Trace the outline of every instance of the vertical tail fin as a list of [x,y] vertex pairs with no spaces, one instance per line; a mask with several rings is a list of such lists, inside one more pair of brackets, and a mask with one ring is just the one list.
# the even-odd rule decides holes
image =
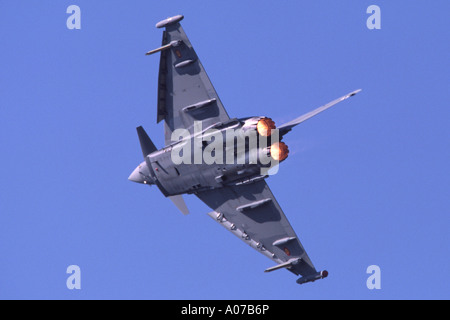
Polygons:
[[142,151],[144,158],[151,153],[157,150],[157,149],[145,131],[142,126],[138,127],[137,126],[137,131]]

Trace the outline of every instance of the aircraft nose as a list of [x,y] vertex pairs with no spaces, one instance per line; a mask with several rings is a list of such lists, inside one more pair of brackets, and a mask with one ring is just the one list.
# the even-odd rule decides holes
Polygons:
[[130,175],[128,178],[128,180],[139,183],[144,183],[143,177],[142,176],[139,171],[140,167],[138,165]]
[[154,184],[153,180],[148,173],[148,169],[145,163],[146,162],[142,163],[132,172],[128,178],[128,180],[138,183],[145,184]]

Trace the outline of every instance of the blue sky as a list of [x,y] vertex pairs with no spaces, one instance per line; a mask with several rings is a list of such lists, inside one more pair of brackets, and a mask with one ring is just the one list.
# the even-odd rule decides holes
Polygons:
[[[0,0],[0,177],[0,299],[449,299],[449,234],[450,146],[448,121],[450,116],[448,1],[207,1],[24,1]],[[127,177],[142,160],[135,128],[142,124],[159,148],[163,146],[163,126],[156,124],[156,89],[159,58],[143,54],[161,44],[161,31],[153,27],[159,20],[178,14],[186,15],[182,23],[230,116],[265,115],[282,124],[346,93],[362,87],[363,92],[294,129],[285,139],[292,153],[268,183],[318,270],[328,269],[330,278],[301,286],[295,283],[296,277],[286,271],[263,273],[274,262],[255,252],[206,216],[209,209],[194,196],[184,197],[192,213],[185,217],[156,189],[128,182]],[[81,8],[81,30],[68,30],[66,8],[73,3]],[[381,8],[381,30],[368,30],[366,8],[374,3]],[[381,290],[368,290],[366,267],[377,264],[381,270]],[[67,290],[67,266],[78,265],[81,270],[81,290]]]

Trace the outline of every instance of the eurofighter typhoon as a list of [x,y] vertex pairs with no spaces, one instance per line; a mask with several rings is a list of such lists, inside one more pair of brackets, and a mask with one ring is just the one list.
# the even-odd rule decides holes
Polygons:
[[275,265],[264,271],[269,272],[280,269],[286,269],[299,277],[296,283],[303,284],[327,277],[328,271],[317,271],[266,182],[265,179],[277,171],[278,165],[288,157],[289,149],[282,139],[297,125],[361,91],[356,90],[278,127],[269,117],[255,116],[240,118],[230,118],[203,67],[180,22],[185,17],[178,15],[159,22],[155,27],[163,29],[162,46],[146,53],[150,55],[160,52],[160,59],[157,94],[157,123],[164,121],[165,146],[159,151],[141,126],[137,130],[144,160],[130,175],[129,180],[148,185],[156,185],[165,196],[171,199],[183,214],[189,213],[181,194],[194,194],[213,210],[208,215],[254,249],[274,261]]

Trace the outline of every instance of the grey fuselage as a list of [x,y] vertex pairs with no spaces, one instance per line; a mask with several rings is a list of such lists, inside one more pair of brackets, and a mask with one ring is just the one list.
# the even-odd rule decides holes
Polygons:
[[[219,188],[231,184],[236,185],[250,183],[266,177],[262,172],[261,168],[269,168],[271,164],[263,163],[259,161],[261,154],[268,154],[268,147],[272,142],[271,136],[266,139],[265,143],[261,143],[261,139],[257,139],[257,144],[251,144],[248,133],[254,133],[254,137],[259,137],[253,124],[262,117],[255,117],[242,119],[232,119],[224,123],[216,124],[196,134],[191,135],[159,150],[153,152],[145,157],[145,161],[140,164],[132,175],[134,181],[146,184],[156,184],[161,191],[166,197],[176,195],[188,193],[194,193],[201,190]],[[222,148],[222,157],[216,159],[212,164],[203,159],[203,154],[210,144],[217,140],[218,132],[221,136],[222,142],[214,149]],[[189,157],[185,158],[185,162],[174,161],[175,157],[183,153],[181,149],[190,151]],[[216,133],[215,139],[210,138],[212,132]],[[257,157],[258,161],[252,161],[252,155]],[[237,148],[244,145],[243,149]]]

